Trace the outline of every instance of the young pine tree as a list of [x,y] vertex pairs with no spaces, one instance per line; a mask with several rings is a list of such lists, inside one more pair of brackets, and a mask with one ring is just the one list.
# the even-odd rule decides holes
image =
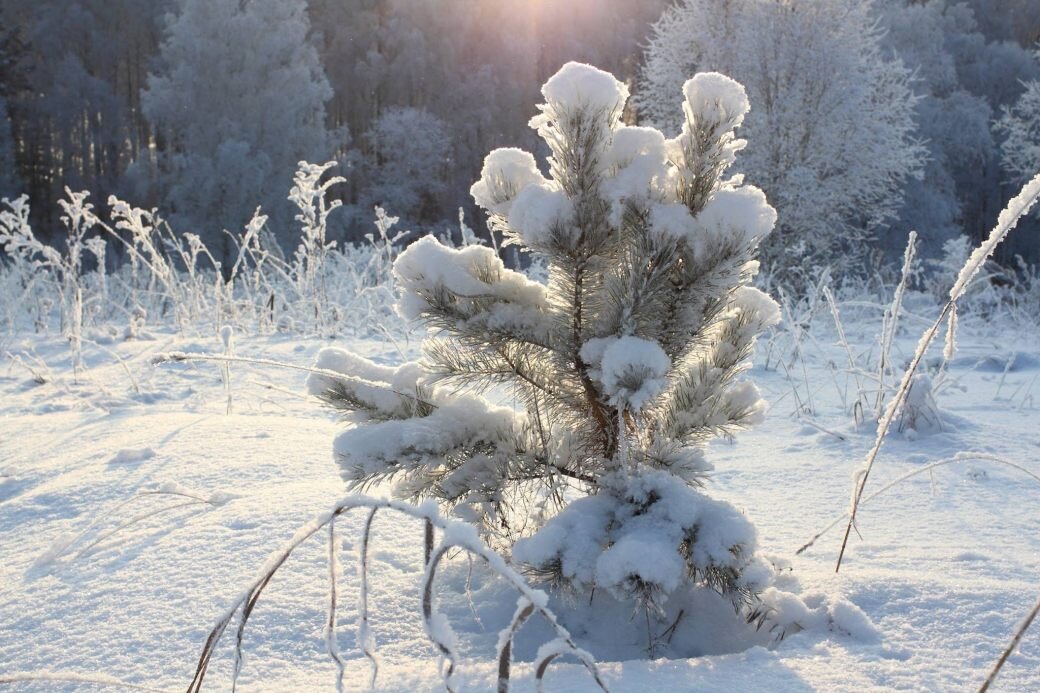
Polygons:
[[480,526],[492,542],[512,546],[512,558],[537,574],[580,590],[602,587],[621,600],[634,598],[654,608],[680,586],[700,583],[745,604],[768,581],[769,569],[755,555],[755,530],[736,508],[699,492],[710,467],[702,451],[709,439],[735,432],[760,418],[765,408],[756,388],[741,379],[757,333],[780,318],[775,302],[748,284],[759,267],[753,253],[777,217],[761,191],[725,174],[744,142],[733,135],[749,108],[743,86],[717,73],[699,74],[683,86],[685,123],[678,137],[668,140],[656,129],[626,126],[620,119],[629,91],[611,75],[587,65],[568,63],[542,87],[545,102],[531,124],[549,147],[547,179],[531,154],[515,149],[493,150],[471,192],[506,240],[546,260],[550,276],[545,286],[505,267],[494,251],[478,245],[454,250],[427,236],[403,251],[393,268],[401,291],[398,311],[430,329],[422,360],[392,369],[339,349],[323,349],[316,365],[344,376],[312,376],[309,389],[329,404],[352,415],[358,425],[338,436],[334,449],[345,479],[354,489],[394,478],[398,497],[434,498]]

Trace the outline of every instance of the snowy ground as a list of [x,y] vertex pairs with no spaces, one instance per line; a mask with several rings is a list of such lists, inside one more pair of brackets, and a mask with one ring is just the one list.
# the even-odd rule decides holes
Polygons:
[[[214,364],[150,366],[151,355],[171,349],[220,352],[219,338],[188,340],[158,333],[154,341],[118,341],[86,348],[88,370],[75,378],[65,344],[54,337],[14,339],[4,346],[16,355],[35,352],[50,370],[43,385],[8,357],[0,363],[0,678],[18,672],[75,672],[115,676],[132,683],[176,690],[186,687],[207,632],[268,556],[301,525],[345,494],[330,452],[337,421],[303,396],[300,373],[236,366],[233,370],[233,413],[228,415],[219,369]],[[738,503],[756,524],[767,553],[789,559],[804,591],[843,595],[866,611],[883,636],[877,641],[821,632],[794,634],[775,648],[686,660],[608,662],[602,666],[614,691],[729,690],[968,690],[977,687],[1040,590],[1040,483],[1019,471],[983,462],[960,462],[917,476],[864,506],[841,574],[833,574],[841,526],[800,557],[794,551],[846,508],[852,473],[873,440],[873,428],[853,425],[827,364],[844,362],[832,334],[824,329],[805,345],[806,386],[799,361],[790,373],[757,367],[752,374],[774,404],[766,425],[711,450],[717,470],[710,492]],[[938,396],[948,419],[944,431],[915,439],[897,434],[886,443],[867,491],[963,450],[997,455],[1040,474],[1040,382],[1040,341],[1034,333],[977,329],[964,339],[952,372],[959,384]],[[260,600],[244,643],[243,690],[331,690],[335,674],[322,640],[328,586],[324,541],[314,540],[295,553]],[[387,514],[374,521],[371,623],[382,662],[378,690],[438,690],[437,661],[421,627],[418,593],[422,559],[420,524]],[[511,616],[516,598],[478,566],[472,574],[473,605],[465,597],[468,563],[460,558],[446,570],[440,588],[442,606],[463,638],[463,689],[493,689],[495,634]],[[340,644],[348,659],[347,691],[367,686],[369,666],[354,645],[356,578],[352,571],[361,514],[341,526],[346,570],[340,622]],[[1040,691],[1040,632],[1034,628],[999,678],[998,691]],[[308,365],[323,342],[286,337],[239,338],[238,353]],[[555,666],[548,676],[548,690],[594,690],[582,668],[567,663]],[[411,345],[367,342],[350,345],[372,357],[393,361]],[[225,645],[210,670],[209,687],[220,691],[229,681],[231,652]],[[15,683],[12,690],[93,690],[91,684]],[[794,417],[793,381],[803,402],[810,392],[815,416]],[[186,490],[210,503],[173,495],[134,495],[155,488]],[[541,630],[534,625],[517,654],[530,658]],[[852,338],[865,348],[876,328],[865,324]],[[897,344],[903,361],[917,336],[908,333]],[[519,665],[520,689],[531,690],[530,669]]]

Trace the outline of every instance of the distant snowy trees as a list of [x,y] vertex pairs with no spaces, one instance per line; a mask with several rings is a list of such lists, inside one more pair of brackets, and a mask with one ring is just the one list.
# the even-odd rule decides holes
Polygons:
[[182,0],[162,42],[158,71],[150,76],[142,98],[144,112],[165,144],[158,163],[159,186],[177,227],[199,234],[212,248],[225,230],[243,228],[259,204],[272,219],[274,228],[288,242],[290,208],[284,196],[299,160],[326,160],[337,143],[326,128],[325,103],[333,96],[316,51],[309,39],[310,26],[305,0]]
[[409,108],[392,108],[383,113],[364,136],[365,157],[358,173],[362,180],[359,206],[364,224],[369,224],[374,206],[382,206],[401,218],[408,227],[429,219],[444,219],[449,217],[452,203],[444,199],[453,166],[450,126],[435,115],[423,109]]
[[[1005,108],[997,124],[998,129],[1004,137],[1001,147],[1004,168],[1012,182],[1021,184],[1029,180],[1040,171],[1040,80],[1032,80],[1026,84],[1024,92],[1012,106]],[[1040,51],[1036,54],[1040,61]]]
[[670,96],[689,75],[700,70],[717,70],[733,76],[747,87],[752,107],[743,127],[750,144],[737,168],[762,188],[779,212],[778,229],[761,251],[768,271],[792,278],[840,258],[846,268],[866,253],[872,232],[899,209],[906,180],[919,173],[925,153],[914,137],[914,105],[910,71],[897,59],[883,55],[880,42],[882,34],[871,14],[871,4],[860,0],[748,0],[736,3],[683,0],[666,12],[655,26],[648,48],[641,92],[636,93],[640,110],[651,122],[674,132],[680,124],[670,109]]
[[[149,78],[174,79],[174,64],[159,51],[190,3],[182,0],[6,0],[0,4],[0,97],[6,99],[18,179],[32,201],[32,221],[42,239],[62,235],[57,203],[67,184],[102,205],[112,193],[168,216],[208,202],[191,196],[206,189],[172,191],[174,161],[187,151],[186,134],[199,137],[200,167],[228,170],[244,151],[229,144],[221,154],[213,141],[249,143],[247,155],[257,165],[240,171],[240,188],[264,192],[267,166],[278,167],[279,191],[286,188],[298,159],[279,153],[296,147],[283,126],[256,128],[243,108],[234,113],[229,104],[242,96],[233,79],[281,65],[314,65],[314,50],[328,90],[321,97],[329,145],[306,158],[339,161],[348,183],[335,189],[346,210],[328,229],[333,239],[358,241],[371,230],[372,205],[381,202],[410,225],[439,232],[454,224],[460,204],[478,233],[484,234],[483,218],[466,193],[488,150],[509,145],[533,150],[541,144],[527,126],[540,84],[562,63],[575,59],[607,67],[641,95],[641,46],[670,0],[568,0],[287,0],[264,9],[263,1],[199,3],[192,13],[196,42],[185,31],[181,44],[217,58],[222,37],[225,58],[242,46],[241,64],[195,60],[181,99],[167,94],[165,104],[182,110],[165,114],[144,107]],[[804,145],[825,154],[793,167],[800,154],[797,135],[777,150],[776,181],[760,181],[780,209],[780,230],[764,251],[803,250],[786,232],[788,210],[820,209],[805,243],[845,238],[845,250],[901,252],[908,228],[918,228],[926,256],[936,253],[944,240],[964,233],[979,239],[1013,190],[1008,184],[1006,134],[993,125],[1040,73],[1030,53],[1040,32],[1040,11],[1032,0],[874,0],[873,5],[845,0],[720,1],[702,4],[711,11],[691,31],[717,65],[751,65],[794,94],[784,102],[825,111],[826,117],[781,123],[780,134],[819,132]],[[877,215],[875,173],[900,162],[870,148],[896,115],[879,110],[846,138],[831,135],[870,89],[863,86],[876,76],[853,61],[784,73],[792,61],[856,54],[865,39],[880,33],[883,62],[898,57],[914,75],[916,126],[910,137],[928,149],[922,179],[906,178],[885,205],[889,229],[871,222]],[[451,167],[442,174],[417,178],[395,175],[426,155],[374,144],[403,108],[440,121]],[[288,253],[295,247],[280,192],[236,204],[247,211],[264,203]],[[752,136],[757,122],[780,106],[747,75],[753,108],[745,125]],[[285,100],[301,106],[322,90],[320,75],[289,85]],[[698,68],[687,63],[661,92],[663,118],[672,118],[668,95]],[[850,103],[813,105],[812,79],[827,87],[818,96],[847,91]],[[1025,233],[1018,248],[1032,261],[1040,258],[1040,235]],[[250,107],[273,95],[281,87],[257,81]],[[212,219],[212,230],[179,226],[180,231],[213,234],[240,221]],[[775,137],[753,138],[744,167]],[[737,16],[757,16],[761,29],[749,32]],[[867,227],[876,227],[878,240],[856,241]],[[865,17],[879,29],[857,33]],[[284,103],[269,112],[274,120],[286,115]],[[821,26],[817,33],[798,34],[798,26]],[[789,192],[780,200],[772,188],[782,183]],[[299,7],[304,7],[309,29],[302,29]],[[226,93],[227,105],[213,102],[216,93]],[[241,30],[249,15],[254,36]],[[208,129],[222,133],[203,143]],[[825,160],[849,175],[833,174]],[[851,190],[860,193],[849,213]],[[638,119],[631,105],[625,122]]]
[[[388,368],[336,347],[322,350],[315,365],[344,375],[313,374],[309,391],[358,421],[334,443],[343,478],[354,488],[391,479],[400,498],[435,498],[480,527],[490,542],[514,546],[513,560],[549,581],[647,608],[647,619],[661,617],[666,600],[677,614],[692,590],[721,594],[749,617],[774,573],[757,553],[754,529],[738,509],[699,490],[710,467],[703,452],[707,441],[758,422],[766,408],[756,388],[743,378],[757,333],[780,319],[776,302],[749,285],[757,269],[755,251],[777,217],[760,190],[726,174],[745,142],[733,134],[749,108],[742,85],[717,73],[699,74],[681,86],[683,126],[672,140],[655,129],[622,124],[629,89],[609,74],[584,64],[568,63],[544,84],[541,111],[531,122],[549,153],[547,178],[531,153],[513,147],[489,153],[472,195],[506,239],[549,263],[547,285],[505,267],[495,250],[478,244],[455,250],[427,235],[406,249],[395,262],[400,314],[431,328],[421,361]],[[499,406],[483,394],[499,385],[516,396],[514,408]]]
[[38,227],[44,236],[63,235],[58,204],[66,188],[92,191],[93,199],[103,201],[109,193],[118,193],[133,186],[126,170],[149,151],[151,132],[140,110],[140,92],[162,15],[172,4],[167,0],[143,3],[138,0],[5,0],[0,5],[0,78],[18,151],[18,173],[26,193],[30,195]]
[[907,182],[905,203],[891,226],[890,251],[896,251],[904,244],[908,229],[916,229],[923,239],[925,255],[937,256],[944,242],[964,234],[978,238],[988,231],[993,213],[1003,204],[999,182],[1002,154],[992,127],[995,114],[1021,91],[1021,83],[1037,74],[1026,48],[1007,41],[991,41],[981,33],[976,16],[967,5],[943,0],[912,2],[908,0],[884,0],[876,5],[884,31],[884,47],[897,53],[914,73],[913,87],[920,99],[917,105],[917,136],[929,150],[923,178]]

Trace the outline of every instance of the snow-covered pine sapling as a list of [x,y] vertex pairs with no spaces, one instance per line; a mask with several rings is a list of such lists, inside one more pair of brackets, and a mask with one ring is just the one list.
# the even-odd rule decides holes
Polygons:
[[[780,319],[776,302],[748,285],[757,270],[754,251],[777,217],[761,191],[725,174],[744,142],[733,134],[749,108],[743,86],[718,73],[699,74],[684,85],[683,132],[670,141],[656,129],[626,126],[620,120],[629,92],[612,74],[571,62],[544,84],[541,111],[531,122],[550,150],[547,179],[531,154],[514,148],[492,151],[472,192],[504,239],[547,261],[550,276],[545,286],[505,267],[493,249],[475,245],[454,250],[426,236],[406,249],[395,262],[400,313],[430,329],[421,361],[388,368],[339,349],[323,349],[316,365],[345,374],[342,378],[312,375],[309,390],[362,423],[339,435],[334,448],[346,482],[354,489],[394,478],[399,498],[435,498],[478,525],[492,543],[511,544],[513,560],[537,574],[580,590],[601,589],[624,601],[635,599],[652,613],[676,590],[694,585],[715,589],[739,605],[751,605],[772,571],[756,554],[755,530],[737,508],[698,491],[711,467],[702,453],[706,442],[758,421],[766,408],[755,386],[742,380],[757,333]],[[496,406],[493,399],[512,395],[510,406]]]

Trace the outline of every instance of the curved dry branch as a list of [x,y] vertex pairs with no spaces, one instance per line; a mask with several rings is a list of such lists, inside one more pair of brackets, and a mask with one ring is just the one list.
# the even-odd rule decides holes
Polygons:
[[1021,217],[1027,214],[1040,197],[1040,174],[1036,175],[1008,205],[999,216],[997,224],[986,239],[976,248],[963,267],[938,318],[923,334],[918,344],[913,357],[902,378],[893,398],[887,406],[878,427],[875,441],[856,477],[845,533],[834,571],[839,572],[867,481],[888,431],[902,408],[908,394],[912,380],[928,348],[934,340],[948,315],[965,293],[971,280],[979,271],[985,261],[1015,226]]
[[374,641],[371,637],[369,629],[368,596],[368,552],[372,524],[379,508],[372,508],[366,520],[363,531],[359,563],[360,592],[359,597],[359,616],[360,622],[358,641],[365,656],[370,660],[372,667],[371,687],[374,688],[378,674],[379,664],[375,650]]
[[498,646],[498,660],[499,664],[498,693],[507,693],[509,687],[512,651],[513,641],[517,632],[534,610],[534,605],[524,597],[520,597],[516,611],[509,625],[500,632]]
[[[458,548],[483,559],[492,571],[511,585],[530,606],[531,613],[538,612],[556,633],[552,649],[557,654],[570,654],[578,659],[602,691],[609,690],[592,656],[577,646],[568,632],[548,607],[545,593],[530,586],[522,576],[508,565],[503,557],[486,546],[471,526],[441,518],[433,504],[417,507],[403,502],[359,496],[351,496],[340,501],[328,511],[300,528],[288,542],[272,554],[248,587],[216,623],[207,638],[199,657],[195,674],[188,688],[188,693],[199,693],[215,651],[231,623],[239,616],[236,630],[232,690],[236,686],[242,663],[242,644],[246,625],[262,593],[275,574],[301,544],[334,523],[336,518],[356,508],[368,508],[370,512],[365,525],[362,548],[362,561],[367,560],[367,548],[372,519],[378,510],[391,509],[423,522],[426,571],[423,582],[423,617],[432,641],[449,661],[448,668],[442,672],[451,691],[451,678],[455,671],[455,660],[449,640],[450,628],[445,620],[439,624],[433,605],[433,587],[437,566],[451,549]],[[367,584],[367,576],[362,582],[362,629],[367,627],[367,596],[363,594]],[[528,614],[521,619],[515,616],[508,636],[511,640]],[[435,529],[443,534],[440,544],[434,547]],[[330,529],[330,556],[333,552],[334,530]],[[366,656],[374,660],[374,652],[365,651]],[[330,609],[330,619],[334,619],[334,610]],[[330,605],[334,605],[335,598],[330,596]],[[499,656],[501,667],[502,651],[500,647]],[[544,675],[545,661],[540,676]]]
[[336,634],[337,590],[337,582],[339,569],[338,554],[336,547],[335,519],[328,522],[328,557],[329,579],[330,583],[328,615],[326,625],[326,639],[327,651],[336,664],[337,670],[336,689],[338,693],[343,693],[343,680],[345,669],[345,663],[340,654]]

